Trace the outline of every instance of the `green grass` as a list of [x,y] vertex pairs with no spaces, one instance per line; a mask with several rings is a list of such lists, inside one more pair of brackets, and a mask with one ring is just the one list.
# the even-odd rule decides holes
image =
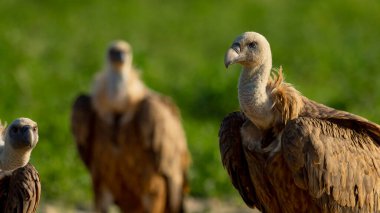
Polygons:
[[70,133],[69,122],[71,104],[78,93],[88,91],[95,72],[102,68],[105,48],[112,40],[121,38],[130,42],[134,49],[134,61],[147,85],[156,90],[171,96],[181,108],[189,145],[193,156],[193,164],[190,172],[192,195],[201,196],[238,197],[221,165],[217,137],[220,120],[229,112],[238,109],[236,84],[239,73],[237,65],[227,72],[223,66],[224,52],[239,33],[251,30],[264,34],[271,43],[274,67],[283,66],[287,80],[292,83],[305,95],[317,101],[361,115],[380,123],[380,2],[373,0],[358,0],[306,1],[244,0],[233,2],[225,0],[160,1],[156,0],[107,1],[100,0],[74,1],[35,1],[5,0],[0,2],[0,92],[0,118],[9,122],[20,116],[30,117],[39,123],[40,141],[32,156],[32,162],[38,168],[42,180],[44,201],[57,201],[73,205],[91,201],[89,177],[79,159]]

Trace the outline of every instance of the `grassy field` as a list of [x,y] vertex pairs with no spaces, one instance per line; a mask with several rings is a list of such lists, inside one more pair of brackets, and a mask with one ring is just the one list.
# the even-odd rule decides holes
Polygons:
[[213,197],[238,199],[238,195],[232,187],[220,161],[217,134],[220,121],[227,113],[238,109],[236,84],[240,69],[236,66],[226,72],[223,63],[224,53],[236,36],[245,31],[257,31],[266,36],[271,43],[274,67],[283,66],[287,80],[308,97],[331,106],[356,113],[380,123],[380,2],[373,0],[336,0],[326,1],[312,0],[308,1],[242,0],[234,2],[223,0],[162,1],[154,0],[109,1],[97,0],[71,1],[2,0],[0,4],[0,119],[9,122],[19,116],[30,117],[39,123],[40,141],[32,156],[32,162],[40,172],[43,186],[43,202],[61,202],[68,205],[78,205],[91,202],[89,177],[79,159],[70,133],[69,122],[71,104],[78,93],[88,91],[95,72],[102,68],[105,48],[113,39],[124,39],[130,42],[134,49],[134,63],[142,72],[142,77],[151,88],[173,97],[181,109],[189,145],[193,158],[193,164],[190,172],[192,195],[200,197]]

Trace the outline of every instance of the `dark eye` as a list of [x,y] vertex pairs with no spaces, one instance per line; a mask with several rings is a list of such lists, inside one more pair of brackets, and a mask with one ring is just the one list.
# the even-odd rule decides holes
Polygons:
[[257,43],[255,42],[250,42],[248,45],[249,48],[254,49],[257,47]]
[[39,128],[35,126],[34,128],[33,126],[33,132],[36,132],[38,129]]

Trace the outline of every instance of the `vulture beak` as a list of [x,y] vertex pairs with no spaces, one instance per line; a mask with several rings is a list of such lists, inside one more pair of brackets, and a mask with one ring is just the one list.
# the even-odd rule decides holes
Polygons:
[[122,51],[118,49],[113,48],[109,50],[109,59],[114,63],[122,64],[124,62],[125,58],[125,53]]
[[227,51],[225,55],[224,63],[226,68],[230,67],[228,66],[230,65],[238,62],[242,60],[240,60],[240,54],[239,56],[240,50],[240,45],[238,43],[234,43]]

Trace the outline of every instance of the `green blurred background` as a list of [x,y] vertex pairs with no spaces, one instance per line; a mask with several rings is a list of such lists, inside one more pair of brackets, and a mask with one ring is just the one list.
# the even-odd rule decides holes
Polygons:
[[364,116],[375,122],[380,122],[380,0],[333,0],[327,1],[311,0],[307,1],[289,0],[242,0],[238,1],[218,0],[193,0],[189,1],[171,0],[142,0],[120,1],[90,0],[77,1],[71,0],[28,0],[1,0],[0,8],[0,119],[9,122],[20,116],[30,117],[39,123],[40,141],[32,156],[32,162],[39,170],[43,186],[43,202],[57,202],[73,206],[89,205],[91,201],[90,179],[77,154],[69,126],[70,109],[74,99],[79,92],[88,92],[95,72],[102,69],[105,49],[112,40],[124,39],[130,42],[134,49],[134,65],[142,71],[142,77],[148,86],[172,97],[181,109],[184,125],[193,159],[190,175],[192,196],[239,200],[238,194],[232,187],[220,161],[217,134],[220,122],[227,113],[238,109],[237,92],[236,86],[240,67],[234,66],[227,72],[223,65],[224,53],[237,35],[245,31],[257,31],[267,37],[272,47],[274,67],[282,65],[287,80],[308,97],[328,105]]

